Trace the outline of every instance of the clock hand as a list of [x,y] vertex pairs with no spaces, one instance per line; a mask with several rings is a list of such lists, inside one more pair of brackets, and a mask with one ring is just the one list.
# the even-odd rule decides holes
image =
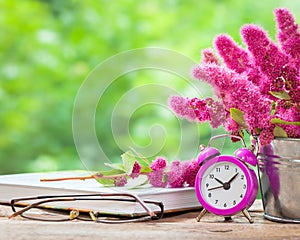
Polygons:
[[214,178],[217,182],[221,184],[221,186],[214,187],[206,190],[208,190],[208,191],[217,189],[224,188],[224,183],[220,180],[218,178]]
[[215,180],[221,184],[222,184],[222,186],[214,187],[207,190],[209,191],[217,189],[224,188],[226,190],[230,189],[230,184],[232,181],[236,179],[236,178],[239,174],[240,173],[236,173],[229,181],[224,183],[220,180],[218,178],[214,178]]
[[224,188],[223,185],[222,186],[214,187],[206,190],[208,190],[209,191],[217,189]]
[[218,178],[214,178],[216,181],[223,185],[225,184],[220,180]]
[[240,173],[236,173],[227,183],[230,184],[233,180],[237,179],[236,178],[239,174]]

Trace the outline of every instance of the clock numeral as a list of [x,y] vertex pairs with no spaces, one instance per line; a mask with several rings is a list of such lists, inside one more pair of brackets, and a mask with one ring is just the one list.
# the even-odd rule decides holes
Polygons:
[[235,172],[238,172],[238,170],[239,169],[235,168]]
[[241,175],[241,180],[243,180],[245,176],[243,175]]
[[246,189],[246,184],[244,184],[243,187],[243,189]]
[[224,207],[227,207],[227,203],[224,203]]
[[212,194],[210,193],[209,192],[208,197],[211,198]]
[[215,204],[219,203],[218,202],[218,200],[215,200]]
[[243,194],[242,195],[241,193],[240,198],[243,198]]
[[233,205],[236,205],[236,200],[234,200],[233,203]]
[[225,170],[229,170],[229,165],[224,165]]
[[206,183],[206,188],[210,187],[209,186],[209,183]]
[[209,174],[209,178],[212,179],[214,179],[214,174]]
[[216,170],[216,172],[221,172],[221,168],[219,167],[217,167]]

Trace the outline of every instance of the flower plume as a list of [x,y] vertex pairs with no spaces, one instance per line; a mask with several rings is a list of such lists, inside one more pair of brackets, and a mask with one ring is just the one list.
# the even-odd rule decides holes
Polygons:
[[[299,72],[300,58],[300,35],[298,27],[291,13],[287,9],[279,8],[274,11],[277,27],[279,45],[270,39],[266,31],[257,25],[248,24],[241,27],[241,36],[247,48],[242,48],[229,36],[225,34],[219,34],[214,41],[214,45],[223,62],[219,62],[212,49],[206,49],[202,51],[203,62],[194,68],[192,72],[194,78],[204,81],[211,85],[218,100],[191,98],[185,98],[184,104],[176,105],[174,99],[170,105],[177,114],[190,120],[199,122],[210,121],[212,127],[223,125],[227,131],[236,134],[241,131],[246,131],[253,135],[259,135],[263,144],[267,144],[275,137],[300,137],[300,76]],[[213,104],[222,114],[222,121],[214,122],[216,111],[212,111]]]

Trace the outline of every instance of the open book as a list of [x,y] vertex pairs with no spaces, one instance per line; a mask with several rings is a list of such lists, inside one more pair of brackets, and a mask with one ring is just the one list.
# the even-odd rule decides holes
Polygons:
[[[65,171],[63,172],[29,173],[5,175],[0,175],[0,203],[5,204],[9,204],[12,198],[16,198],[32,196],[45,195],[85,194],[104,193],[128,193],[137,195],[144,200],[153,200],[163,202],[166,213],[200,209],[201,207],[196,197],[194,188],[190,187],[182,188],[156,188],[149,186],[145,186],[141,188],[135,189],[128,187],[104,187],[94,179],[82,180],[72,180],[48,182],[41,182],[40,179],[47,178],[73,177],[76,176],[88,176],[90,173],[83,171]],[[114,214],[115,213],[132,216],[142,214],[143,210],[135,205],[122,202],[113,202],[93,201],[88,203],[84,202],[76,202],[76,208],[95,211],[101,211],[110,214],[110,213]],[[72,207],[69,202],[65,202],[53,207],[62,208],[68,208]]]

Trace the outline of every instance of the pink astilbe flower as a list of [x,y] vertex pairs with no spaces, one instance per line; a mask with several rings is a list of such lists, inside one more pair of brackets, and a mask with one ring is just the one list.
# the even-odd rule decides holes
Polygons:
[[168,183],[167,182],[165,176],[166,176],[164,171],[167,165],[167,162],[165,158],[161,157],[157,157],[152,163],[150,166],[150,167],[152,170],[153,171],[148,174],[148,179],[151,185],[155,187],[166,187]]
[[218,97],[222,99],[227,93],[231,92],[230,86],[228,85],[230,82],[229,78],[230,79],[236,74],[232,71],[221,71],[222,69],[227,70],[223,67],[215,64],[203,64],[195,67],[192,72],[193,77],[200,80],[203,80],[210,84],[214,89],[215,93]]
[[239,73],[246,73],[249,81],[253,83],[258,86],[264,84],[266,81],[266,77],[255,67],[252,66],[256,64],[253,62],[253,58],[248,51],[239,46],[234,41],[231,37],[224,34],[220,34],[222,35],[217,36],[215,40],[215,45],[218,52],[223,59],[227,67]]
[[124,176],[120,176],[115,178],[114,179],[114,185],[117,186],[121,187],[126,185],[127,183],[127,178]]
[[270,143],[274,138],[273,132],[273,128],[272,130],[268,129],[269,130],[264,130],[260,132],[259,139],[261,145],[266,145]]
[[212,49],[208,48],[209,49],[204,49],[202,52],[202,63],[211,63],[220,64],[218,63],[218,59],[215,55]]
[[184,180],[183,174],[183,170],[181,162],[178,160],[176,160],[171,163],[170,170],[168,173],[167,177],[168,183],[171,188],[179,188],[184,186],[185,178]]
[[185,181],[188,186],[193,187],[195,183],[195,179],[198,172],[200,168],[196,159],[189,161],[187,161],[183,162],[182,165],[183,173],[183,177]]
[[141,166],[138,161],[135,161],[134,166],[133,164],[132,174],[131,172],[130,176],[132,179],[136,178],[140,175],[141,167]]
[[217,128],[220,126],[225,124],[226,123],[227,115],[225,108],[222,102],[218,101],[214,101],[214,100],[210,98],[206,98],[207,105],[208,111],[209,116],[210,114],[210,124],[213,128]]
[[[213,64],[207,64],[196,67],[194,71],[194,77],[202,79],[213,85],[216,90],[223,93],[222,100],[228,112],[232,108],[236,108],[244,112],[247,125],[249,126],[250,130],[257,128],[264,129],[266,126],[262,124],[262,120],[265,119],[270,120],[271,101],[265,98],[260,92],[257,86],[250,82],[244,80],[245,76],[223,67]],[[257,104],[258,101],[261,104]]]
[[171,103],[170,105],[176,114],[182,117],[189,119],[191,121],[197,121],[199,122],[210,121],[211,127],[216,128],[225,123],[226,119],[226,113],[222,102],[215,101],[211,98],[207,98],[203,100],[196,98],[192,98],[192,99],[173,96],[170,101]]
[[251,64],[250,65],[250,60],[247,51],[240,47],[235,43],[231,37],[223,34],[216,36],[215,43],[215,45],[218,52],[223,59],[225,64],[227,65],[227,67],[239,73],[240,73],[244,72],[248,70]]
[[[290,83],[286,84],[289,88],[292,84],[294,88],[296,83],[297,82],[293,81],[297,77],[298,71],[293,64],[290,63],[288,56],[277,47],[268,37],[266,32],[258,26],[249,24],[244,26],[241,30],[241,33],[244,41],[248,46],[249,51],[251,52],[255,60],[255,64],[258,66],[262,73],[268,76],[268,82],[264,86],[269,88],[261,90],[264,92],[274,91],[276,92],[283,91],[284,81],[291,81]],[[277,83],[281,81],[280,85]]]
[[150,167],[153,171],[162,170],[164,170],[166,168],[167,164],[167,162],[165,158],[161,157],[157,157],[151,164]]
[[282,68],[287,62],[287,56],[281,52],[277,46],[268,38],[267,34],[264,30],[259,27],[255,25],[250,24],[242,27],[241,32],[244,41],[248,46],[249,51],[254,55],[256,65],[260,67],[261,71],[271,78],[275,79],[281,75]]
[[207,104],[205,100],[202,100],[198,98],[193,98],[188,100],[188,103],[192,109],[193,109],[197,119],[198,119],[198,121],[202,122],[210,120],[210,113],[209,115]]
[[300,103],[300,86],[295,89],[290,90],[290,91],[289,93],[292,100],[297,103]]
[[221,34],[216,37],[215,42],[215,46],[218,52],[223,59],[227,67],[239,73],[247,73],[247,79],[256,85],[259,86],[266,82],[266,76],[259,71],[256,67],[252,66],[256,64],[253,62],[253,58],[248,51],[239,46],[231,37],[224,34]]
[[[278,104],[276,114],[273,116],[279,118],[288,122],[300,122],[300,114],[299,107],[296,105],[291,105],[291,103],[290,102],[286,102],[282,100],[277,102],[279,103]],[[299,126],[289,125],[278,125],[285,131],[289,137],[294,138],[300,138],[300,128]],[[297,98],[299,98],[300,97],[298,94]]]
[[299,107],[295,104],[291,104],[291,102],[283,101],[285,100],[281,100],[277,102],[278,106],[277,104],[276,112],[274,116],[275,117],[280,118],[286,121],[295,122],[296,122],[300,121],[300,114]]
[[297,66],[299,66],[300,62],[300,34],[298,31],[298,25],[292,15],[287,9],[283,8],[278,8],[280,9],[275,9],[274,13],[276,18],[278,30],[277,37],[280,43],[283,50],[294,59],[296,67]]
[[219,102],[220,101],[215,101],[211,98],[207,98],[203,100],[202,100],[198,98],[193,98],[188,100],[190,107],[193,109],[196,116],[199,122],[210,121],[211,127],[216,128],[220,126],[226,122],[226,111],[225,111],[223,103]]
[[165,188],[167,185],[168,184],[165,178],[165,175],[164,170],[157,170],[155,171],[154,171],[148,174],[148,178],[149,182],[152,186],[157,187]]
[[231,118],[228,118],[228,119],[225,125],[225,129],[229,132],[230,132],[235,135],[241,130],[239,124]]
[[[278,104],[276,114],[273,116],[279,118],[288,122],[300,122],[300,115],[299,106],[296,104],[291,105],[291,103],[283,100],[279,101],[278,100]],[[300,138],[300,128],[299,126],[289,125],[280,125],[286,132],[289,137],[294,138]]]
[[300,128],[299,126],[289,125],[281,125],[281,126],[290,138],[300,138]]
[[[194,119],[200,122],[209,121],[212,127],[223,125],[227,131],[237,136],[244,130],[253,135],[260,135],[260,140],[263,145],[268,144],[275,137],[281,137],[286,135],[290,137],[300,137],[300,71],[300,35],[298,27],[293,17],[287,9],[278,8],[274,11],[278,29],[278,38],[281,46],[276,45],[268,36],[267,32],[260,27],[252,24],[243,26],[240,32],[247,49],[243,49],[229,36],[222,34],[215,37],[214,45],[226,66],[221,65],[214,54],[212,49],[205,49],[202,54],[203,60],[201,64],[193,68],[192,74],[194,78],[205,81],[211,85],[219,101],[212,101],[205,99],[192,98],[192,100],[185,98],[185,105],[188,110],[192,107],[195,115]],[[222,113],[221,121],[215,121],[218,111]]]
[[277,85],[272,84],[274,79],[276,79],[282,76],[282,71],[283,67],[287,64],[288,60],[286,55],[280,51],[278,47],[269,39],[266,32],[259,27],[255,25],[246,25],[241,29],[241,33],[244,41],[248,46],[249,51],[253,54],[255,61],[256,66],[258,66],[261,72],[265,74],[269,78],[265,79],[269,82],[263,85],[268,89],[263,90],[263,92],[275,91],[278,92],[283,90],[282,88],[283,84]]
[[185,98],[178,96],[171,96],[169,100],[169,104],[172,109],[173,109],[175,113],[181,117],[187,118],[187,119],[191,121],[195,121],[197,118],[194,111],[190,106],[189,101],[187,98]]

